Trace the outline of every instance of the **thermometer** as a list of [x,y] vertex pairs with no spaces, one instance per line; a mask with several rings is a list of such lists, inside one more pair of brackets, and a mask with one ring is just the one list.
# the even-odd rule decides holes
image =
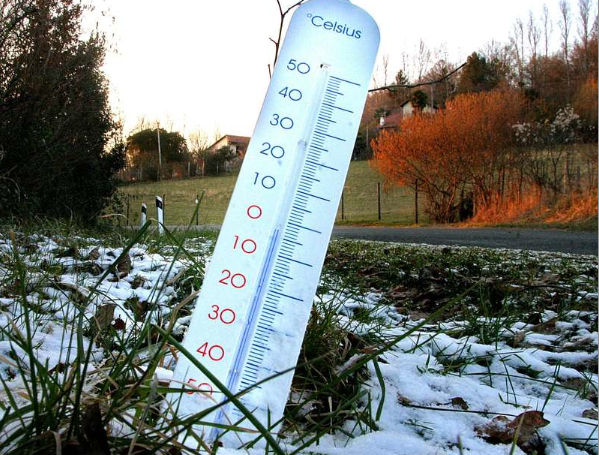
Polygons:
[[[265,427],[270,428],[281,419],[293,376],[292,369],[296,365],[333,226],[371,78],[379,42],[379,28],[369,15],[346,0],[311,0],[301,5],[293,15],[214,250],[183,346],[233,393],[240,394],[240,400]],[[213,382],[183,356],[179,356],[174,378],[185,386],[185,392],[178,394],[174,408],[182,418],[199,412],[225,399]],[[219,425],[238,423],[243,428],[254,428],[237,408],[229,403],[205,417],[206,426],[192,429],[209,441],[219,437]],[[244,435],[227,433],[224,442],[239,445]]]

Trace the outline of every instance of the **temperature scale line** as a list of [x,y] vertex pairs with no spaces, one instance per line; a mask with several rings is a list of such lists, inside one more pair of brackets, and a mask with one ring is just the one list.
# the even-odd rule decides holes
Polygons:
[[[281,243],[286,245],[278,247],[278,252],[275,256],[272,275],[278,276],[283,280],[293,279],[287,275],[290,261],[311,268],[312,264],[298,260],[294,255],[296,246],[303,246],[297,240],[297,232],[301,229],[309,231],[316,235],[322,235],[321,231],[303,225],[305,215],[310,214],[310,210],[303,208],[300,213],[294,213],[294,221],[288,220],[283,231]],[[271,330],[263,332],[260,338],[254,336],[249,346],[249,352],[258,363],[264,358],[264,347],[261,343],[269,344],[270,336],[273,332],[272,328],[273,320],[269,317],[269,313],[274,313],[279,306],[281,297],[302,303],[307,303],[301,298],[281,292],[282,284],[271,281],[266,292],[265,301],[271,303],[274,307],[269,311],[264,311],[258,319],[258,326]],[[333,170],[337,169],[319,163],[320,151],[329,151],[321,147],[314,146],[312,142],[325,142],[317,137],[323,133],[318,133],[315,128],[312,135],[307,155],[299,178],[299,182],[312,181],[321,182],[314,177],[315,173],[314,167],[308,164],[313,163]],[[241,386],[250,387],[258,381],[259,366],[251,369],[244,368],[241,378]],[[291,205],[293,209],[299,206],[299,201],[307,201],[307,196],[330,203],[329,199],[310,193],[298,188]],[[343,94],[340,92],[331,90],[330,86],[339,86],[337,82],[330,80],[335,77],[331,76],[327,82],[325,91],[332,93],[331,106],[335,107],[336,98]],[[323,103],[317,118],[327,120],[332,124],[336,123],[332,118],[332,111],[328,112],[326,108],[329,104]],[[261,283],[266,275],[270,264],[270,259],[264,266],[261,276]],[[273,242],[270,247],[273,251],[275,247],[274,241],[277,237],[273,235]],[[332,135],[324,134],[326,136],[345,141]],[[250,328],[243,335],[250,336]],[[257,303],[259,299],[257,294],[253,301]],[[307,188],[311,188],[311,183],[306,183]],[[237,353],[241,359],[241,348]],[[269,259],[271,254],[269,249]]]

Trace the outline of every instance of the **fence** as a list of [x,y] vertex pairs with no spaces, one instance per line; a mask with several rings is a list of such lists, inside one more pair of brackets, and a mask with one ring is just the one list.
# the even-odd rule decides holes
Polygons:
[[[381,182],[367,185],[353,184],[346,185],[336,215],[336,223],[383,223],[409,225],[414,224],[417,220],[421,223],[428,221],[424,211],[423,196],[417,198],[413,190],[405,188],[385,188]],[[217,225],[222,224],[233,188],[223,188],[219,191],[202,188],[200,179],[195,193],[178,191],[166,191],[161,195],[164,203],[164,217],[166,225]],[[115,224],[135,226],[140,224],[141,203],[146,203],[148,207],[148,219],[156,219],[155,194],[147,193],[134,194],[122,191],[120,206],[113,206],[111,212],[121,216],[114,217]],[[198,216],[193,217],[196,205],[196,199],[204,190],[204,195],[201,201]],[[416,200],[419,204],[416,211]]]

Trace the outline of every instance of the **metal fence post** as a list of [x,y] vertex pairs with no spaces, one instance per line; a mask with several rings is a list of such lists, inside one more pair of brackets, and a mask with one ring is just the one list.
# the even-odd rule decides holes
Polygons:
[[382,218],[381,213],[381,186],[380,182],[377,182],[377,201],[378,215],[378,219],[380,222]]
[[418,203],[418,179],[416,179],[415,184],[415,199],[414,212],[415,224],[418,224],[419,222]]

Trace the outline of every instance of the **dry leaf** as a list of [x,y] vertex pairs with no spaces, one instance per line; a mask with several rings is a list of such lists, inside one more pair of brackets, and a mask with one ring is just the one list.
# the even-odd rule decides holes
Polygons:
[[537,433],[538,429],[548,425],[550,422],[544,418],[543,412],[539,411],[526,411],[510,421],[508,417],[504,416],[495,417],[491,422],[481,427],[476,428],[477,434],[488,442],[508,444],[512,442],[518,433],[517,443],[518,447],[527,453],[539,452],[544,445]]

